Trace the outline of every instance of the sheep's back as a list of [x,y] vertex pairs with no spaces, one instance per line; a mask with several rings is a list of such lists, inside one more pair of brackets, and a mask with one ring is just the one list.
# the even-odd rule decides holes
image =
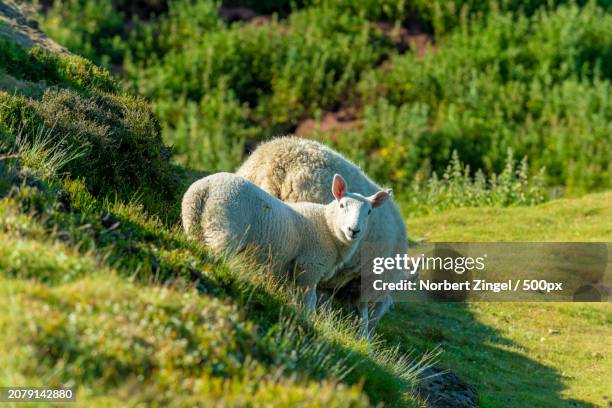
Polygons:
[[246,178],[281,200],[291,202],[300,202],[304,201],[327,204],[333,200],[331,186],[334,174],[341,174],[349,184],[349,189],[364,195],[370,195],[379,190],[379,186],[367,177],[361,169],[336,152],[321,144],[310,140],[293,137],[284,137],[274,139],[259,146],[238,170],[237,174]]
[[[299,231],[296,225],[296,214],[290,207],[244,178],[230,173],[217,173],[196,181],[188,190],[183,201],[183,222],[187,233],[199,239],[216,253],[233,252],[238,251],[249,245],[259,246],[262,254],[271,255],[279,265],[283,265],[295,257]],[[195,232],[192,234],[188,226]]]

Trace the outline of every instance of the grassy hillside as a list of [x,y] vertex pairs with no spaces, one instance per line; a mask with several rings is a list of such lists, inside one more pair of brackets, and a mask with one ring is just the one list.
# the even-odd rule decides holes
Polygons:
[[9,30],[0,34],[0,264],[0,384],[5,385],[76,385],[80,406],[105,406],[150,404],[160,406],[241,406],[250,404],[257,406],[368,406],[380,403],[410,407],[422,405],[414,389],[422,355],[408,356],[392,348],[378,347],[371,352],[358,337],[354,323],[338,312],[322,309],[314,316],[305,316],[296,293],[247,259],[213,259],[202,246],[187,241],[176,221],[176,208],[184,187],[183,181],[195,177],[188,169],[173,165],[148,102],[129,95],[106,71],[75,55],[21,45]]
[[[612,358],[609,347],[612,336],[612,305],[592,303],[475,303],[464,304],[445,303],[413,303],[397,305],[382,325],[381,334],[391,345],[399,341],[406,346],[423,350],[438,346],[442,348],[441,362],[478,388],[482,407],[572,407],[576,406],[599,407],[607,406],[612,397]],[[544,241],[612,242],[612,192],[588,195],[578,199],[561,199],[533,207],[500,209],[482,208],[459,209],[407,221],[412,238],[422,237],[435,242]]]
[[[78,406],[400,406],[445,406],[440,397],[460,406],[460,395],[485,407],[605,406],[612,399],[610,355],[605,348],[612,334],[609,304],[399,304],[381,323],[380,338],[371,349],[357,337],[355,320],[339,308],[321,307],[315,315],[306,317],[294,290],[245,257],[216,260],[204,247],[185,239],[178,221],[178,202],[187,185],[204,173],[233,169],[257,142],[290,130],[324,141],[363,165],[377,180],[393,186],[408,223],[410,238],[434,241],[609,241],[612,236],[609,147],[611,142],[610,67],[611,46],[609,2],[482,2],[452,0],[363,2],[317,1],[216,2],[205,0],[144,1],[62,0],[38,2],[42,27],[76,56],[44,36],[13,2],[0,2],[0,333],[0,385],[77,385]],[[254,16],[232,19],[228,14],[234,5],[251,6]],[[556,195],[600,190],[604,192],[543,202]],[[447,369],[451,372],[423,381],[423,374]],[[435,368],[430,368],[434,348],[443,351]]]
[[127,400],[129,405],[151,401],[164,406],[182,406],[209,401],[225,405],[253,403],[283,407],[297,403],[324,406],[366,406],[377,401],[400,406],[419,406],[414,390],[418,368],[405,354],[380,346],[372,355],[358,338],[354,324],[337,314],[323,309],[316,316],[306,317],[294,294],[246,259],[213,260],[201,246],[187,242],[179,229],[164,226],[158,219],[145,216],[140,205],[99,201],[89,194],[81,181],[59,180],[47,182],[36,177],[16,159],[3,160],[2,185],[9,186],[0,202],[0,286],[2,291],[0,329],[9,334],[1,338],[0,380],[4,384],[56,385],[77,384],[82,406],[113,404]]

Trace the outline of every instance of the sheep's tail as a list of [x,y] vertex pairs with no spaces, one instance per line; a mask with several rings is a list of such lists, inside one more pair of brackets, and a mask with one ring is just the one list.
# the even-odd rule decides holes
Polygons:
[[207,181],[203,179],[191,185],[185,194],[182,201],[181,215],[183,227],[186,233],[189,237],[201,240],[204,238],[203,224],[207,201],[208,201],[210,190]]

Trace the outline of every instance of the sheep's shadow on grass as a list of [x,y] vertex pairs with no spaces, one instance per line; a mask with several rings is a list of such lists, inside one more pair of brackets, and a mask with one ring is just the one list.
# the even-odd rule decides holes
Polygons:
[[[527,406],[540,407],[595,407],[587,402],[564,398],[561,394],[565,387],[562,374],[557,370],[510,350],[518,345],[506,338],[497,330],[480,322],[465,302],[409,302],[395,305],[394,309],[380,322],[379,333],[386,344],[400,344],[401,349],[406,350],[414,349],[425,350],[438,345],[446,356],[458,370],[462,379],[471,382],[480,393],[480,403],[488,407],[523,407]],[[430,395],[429,402],[432,406],[446,407],[464,405],[450,405],[441,393],[437,401],[432,399],[441,385],[425,381],[420,388]],[[452,395],[453,391],[451,388],[445,395]]]

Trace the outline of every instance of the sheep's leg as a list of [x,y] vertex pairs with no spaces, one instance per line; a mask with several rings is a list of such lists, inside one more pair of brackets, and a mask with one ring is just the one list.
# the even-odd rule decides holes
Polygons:
[[369,342],[370,338],[369,323],[369,307],[367,302],[359,302],[358,308],[361,319],[360,324],[361,322],[361,337],[365,339]]
[[377,325],[379,321],[389,309],[393,303],[392,297],[387,294],[382,302],[376,302],[374,309],[372,319],[369,320],[368,332],[368,338],[374,333]]
[[315,309],[317,301],[317,296],[316,285],[312,286],[307,287],[304,293],[304,305],[306,309],[310,311]]
[[295,261],[295,271],[296,275],[295,279],[296,283],[299,287],[304,288],[304,307],[310,311],[316,307],[317,301],[317,285],[320,278],[320,273],[318,272],[317,265],[314,265],[310,257],[299,256]]

